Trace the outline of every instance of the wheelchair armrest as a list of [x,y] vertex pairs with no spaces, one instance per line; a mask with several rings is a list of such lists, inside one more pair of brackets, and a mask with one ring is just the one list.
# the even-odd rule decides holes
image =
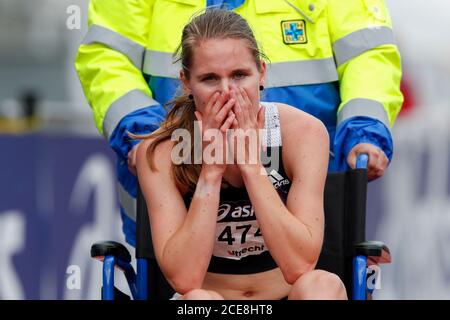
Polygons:
[[365,256],[368,258],[368,264],[370,265],[386,263],[391,263],[391,257],[389,248],[381,241],[365,241],[355,245],[355,254]]
[[105,256],[113,256],[125,262],[130,263],[131,261],[131,256],[129,252],[126,247],[119,243],[114,241],[100,241],[102,242],[97,242],[91,246],[91,257],[99,260],[103,260]]

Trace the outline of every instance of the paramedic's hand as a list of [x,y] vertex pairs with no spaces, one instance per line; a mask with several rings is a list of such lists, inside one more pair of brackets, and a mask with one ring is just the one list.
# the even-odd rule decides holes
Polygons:
[[389,162],[388,158],[382,150],[376,146],[368,143],[359,143],[352,148],[347,158],[347,162],[353,170],[356,166],[356,159],[358,154],[365,153],[368,155],[367,176],[369,181],[376,179],[383,176],[384,172],[388,166]]
[[140,142],[138,143],[132,147],[133,148],[129,151],[127,159],[128,167],[129,171],[134,175],[137,176],[136,167],[136,159],[137,149]]

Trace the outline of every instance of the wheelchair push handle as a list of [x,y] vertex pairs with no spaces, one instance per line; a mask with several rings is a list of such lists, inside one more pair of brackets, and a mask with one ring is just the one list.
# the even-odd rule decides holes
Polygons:
[[356,165],[356,169],[367,169],[368,161],[369,158],[368,155],[369,154],[363,153],[357,155]]

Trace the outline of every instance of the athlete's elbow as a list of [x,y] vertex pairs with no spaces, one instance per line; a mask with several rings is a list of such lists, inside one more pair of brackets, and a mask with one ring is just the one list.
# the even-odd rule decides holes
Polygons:
[[286,282],[291,285],[292,285],[304,274],[315,269],[315,263],[304,263],[302,264],[297,266],[293,266],[289,268],[285,268],[285,270],[282,269],[282,273]]
[[167,278],[168,281],[171,286],[177,293],[184,294],[194,289],[198,289],[202,287],[203,280],[203,276],[197,275],[195,273],[187,274],[183,273],[182,275],[181,273]]

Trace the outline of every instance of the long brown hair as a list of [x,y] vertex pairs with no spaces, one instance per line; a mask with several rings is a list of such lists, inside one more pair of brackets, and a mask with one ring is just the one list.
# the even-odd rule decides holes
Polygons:
[[[261,71],[261,59],[267,60],[266,56],[260,51],[252,31],[246,20],[234,12],[220,9],[212,9],[194,17],[183,29],[181,42],[174,55],[176,58],[176,62],[181,61],[181,65],[186,79],[190,77],[190,68],[192,64],[194,52],[194,48],[201,42],[210,39],[225,39],[229,38],[246,40],[248,47],[254,58],[256,64],[259,71]],[[172,135],[176,129],[184,129],[188,130],[191,138],[191,155],[190,159],[194,159],[194,127],[196,118],[194,114],[195,108],[194,100],[185,94],[181,94],[166,104],[169,110],[166,119],[158,130],[147,135],[135,136],[137,135],[129,135],[136,139],[151,138],[155,139],[150,144],[147,150],[147,158],[151,169],[156,170],[154,162],[155,149],[159,143],[171,139]],[[197,183],[201,168],[201,164],[188,163],[174,164],[172,161],[172,173],[176,184],[179,189],[187,189],[193,193]]]

